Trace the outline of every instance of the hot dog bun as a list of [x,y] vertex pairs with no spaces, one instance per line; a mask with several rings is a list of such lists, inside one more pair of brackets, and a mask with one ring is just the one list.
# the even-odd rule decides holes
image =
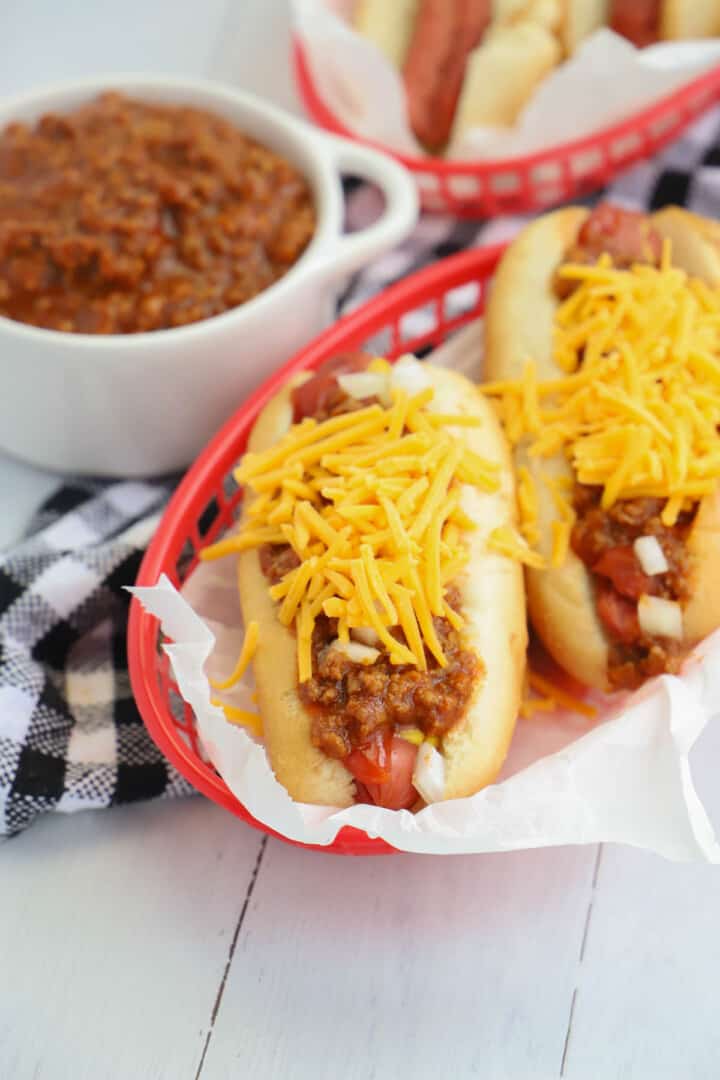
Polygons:
[[650,3],[646,0],[610,0],[607,16],[608,24],[616,31],[641,48],[661,40],[695,39],[711,37],[720,34],[720,0],[654,0]]
[[[275,773],[293,797],[302,802],[322,803],[344,807],[353,804],[355,787],[353,777],[342,765],[313,746],[310,737],[310,716],[298,698],[296,646],[292,632],[280,624],[277,618],[277,606],[269,595],[267,581],[260,568],[258,551],[241,553],[238,564],[238,588],[245,626],[255,619],[260,626],[260,643],[253,664],[259,706],[268,754]],[[248,440],[248,451],[257,452],[272,446],[290,428],[292,421],[291,393],[294,386],[306,379],[304,375],[292,380],[261,412]]]
[[509,25],[529,22],[538,24],[556,36],[563,56],[569,56],[573,54],[585,38],[604,25],[607,21],[609,0],[523,0],[506,9],[502,17],[498,19],[498,25],[504,24]]
[[452,139],[456,140],[472,127],[481,126],[509,127],[513,124],[536,87],[560,60],[561,50],[556,37],[541,23],[528,20],[497,27],[487,34],[483,42],[470,55],[452,129]]
[[660,37],[665,40],[680,40],[706,38],[720,35],[720,3],[716,0],[663,0],[661,7],[660,24]]
[[354,27],[374,42],[402,73],[406,90],[409,125],[420,142],[432,152],[440,152],[451,137],[456,138],[473,125],[511,126],[538,83],[560,61],[561,49],[555,33],[560,29],[563,0],[506,0],[491,5],[484,0],[402,0],[398,3],[385,3],[380,0],[361,0],[353,16]]
[[[720,487],[713,495],[705,497],[701,503],[687,542],[688,551],[693,564],[693,592],[685,607],[683,621],[686,641],[690,644],[697,643],[718,627],[720,608]],[[692,275],[712,285],[720,284],[720,224],[676,207],[669,207],[652,215],[653,227],[664,237],[672,241],[673,261]]]
[[[486,375],[489,380],[521,378],[526,358],[534,358],[540,381],[559,376],[552,352],[552,328],[558,301],[552,286],[553,275],[589,213],[582,208],[568,208],[543,216],[527,227],[510,246],[498,268],[486,314]],[[608,641],[595,610],[593,584],[584,563],[570,550],[562,566],[526,570],[529,615],[545,646],[561,666],[586,685],[607,691]],[[720,614],[720,492],[703,498],[687,542],[692,570],[692,595],[684,610],[684,643],[691,647],[719,625]],[[720,282],[719,226],[677,208],[668,208],[650,217],[655,230],[672,241],[673,263],[713,286]],[[543,476],[571,476],[570,466],[563,455],[539,459],[528,456],[526,440],[516,448],[516,464],[526,466],[534,478],[538,501],[539,550],[548,561],[551,553],[551,522],[558,516]]]
[[[463,376],[423,364],[436,395],[429,408],[442,413],[462,413],[481,418],[482,426],[456,429],[473,450],[500,464],[501,484],[496,494],[483,494],[467,486],[462,506],[478,527],[466,535],[471,548],[469,566],[456,581],[460,591],[466,625],[463,631],[466,646],[476,651],[485,668],[485,679],[479,684],[464,718],[443,740],[447,799],[472,794],[495,778],[506,755],[513,732],[523,687],[526,641],[523,580],[520,564],[486,550],[487,535],[494,527],[515,521],[515,492],[510,453],[492,409]],[[311,717],[298,696],[295,635],[280,624],[260,566],[257,549],[242,553],[239,561],[239,592],[245,622],[258,621],[260,644],[254,660],[255,679],[269,758],[277,777],[295,800],[322,805],[347,806],[354,802],[355,788],[353,778],[340,761],[328,757],[311,743]],[[287,385],[263,410],[251,434],[248,449],[255,452],[273,446],[292,424],[291,394],[297,380]]]
[[353,16],[353,24],[358,31],[375,44],[391,63],[398,68],[402,68],[413,31],[416,15],[421,0],[393,0],[392,4],[384,0],[358,0]]
[[604,25],[607,21],[608,7],[608,0],[563,0],[563,6],[561,20],[561,37],[564,53],[569,56],[573,54],[585,38]]

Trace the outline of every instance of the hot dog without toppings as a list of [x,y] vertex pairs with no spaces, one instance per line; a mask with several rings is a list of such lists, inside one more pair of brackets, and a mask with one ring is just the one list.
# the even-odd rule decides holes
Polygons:
[[[504,380],[494,387],[520,463],[524,534],[539,546],[547,567],[528,570],[529,612],[547,648],[577,679],[602,688],[636,687],[648,676],[676,670],[689,647],[720,623],[714,587],[720,556],[718,479],[720,475],[720,265],[711,224],[671,209],[651,218],[602,205],[589,215],[577,209],[550,215],[526,229],[504,258],[487,315],[489,375]],[[523,380],[513,382],[531,356]]]
[[660,39],[662,0],[612,0],[608,15],[608,24],[611,29],[625,37],[635,45],[640,48],[656,43]]
[[479,44],[490,22],[491,14],[491,0],[421,0],[403,69],[411,128],[419,140],[431,150],[441,149],[448,139],[462,85],[469,54]]

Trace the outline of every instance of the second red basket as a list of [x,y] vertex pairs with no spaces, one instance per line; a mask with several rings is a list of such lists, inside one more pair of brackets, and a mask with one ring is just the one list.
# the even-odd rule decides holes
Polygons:
[[461,218],[489,218],[502,213],[522,213],[546,209],[604,186],[626,168],[653,155],[674,139],[705,110],[720,99],[720,65],[707,72],[619,122],[576,139],[524,157],[471,162],[408,156],[356,135],[343,124],[321,97],[301,41],[296,37],[293,47],[293,62],[297,87],[307,112],[317,124],[329,131],[388,152],[407,167],[415,176],[424,211],[448,213]]

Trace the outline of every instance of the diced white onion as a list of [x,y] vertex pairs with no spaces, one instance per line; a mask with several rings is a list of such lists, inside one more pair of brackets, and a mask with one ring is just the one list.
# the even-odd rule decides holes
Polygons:
[[433,745],[424,741],[418,748],[412,779],[413,784],[421,797],[428,804],[440,801],[444,798],[445,790],[445,765],[443,757]]
[[430,386],[430,381],[423,364],[411,354],[406,354],[398,359],[391,369],[390,380],[393,387],[406,390],[411,396],[420,392]]
[[634,551],[644,573],[651,576],[664,573],[670,569],[663,550],[657,538],[651,535],[637,537],[633,545]]
[[341,642],[338,638],[331,643],[330,647],[342,653],[353,662],[365,665],[370,665],[374,663],[380,655],[380,651],[367,645],[355,641]]
[[678,603],[662,598],[643,594],[638,601],[638,617],[641,628],[647,635],[677,639],[681,639],[683,635],[682,609]]
[[367,646],[373,647],[377,646],[380,640],[379,636],[375,630],[371,627],[354,627],[349,630],[351,638]]
[[340,387],[347,395],[357,400],[364,400],[370,398],[377,397],[384,401],[389,399],[389,391],[387,375],[381,372],[362,371],[337,375],[337,380]]

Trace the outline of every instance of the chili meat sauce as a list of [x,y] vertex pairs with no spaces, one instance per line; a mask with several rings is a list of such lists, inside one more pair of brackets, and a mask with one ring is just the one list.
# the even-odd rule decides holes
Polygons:
[[309,184],[289,162],[241,133],[232,123],[210,112],[182,105],[151,104],[109,91],[66,115],[48,114],[31,126],[14,122],[0,134],[0,313],[10,319],[53,330],[94,334],[127,334],[178,327],[217,315],[248,301],[282,277],[301,255],[315,232],[316,216]]

